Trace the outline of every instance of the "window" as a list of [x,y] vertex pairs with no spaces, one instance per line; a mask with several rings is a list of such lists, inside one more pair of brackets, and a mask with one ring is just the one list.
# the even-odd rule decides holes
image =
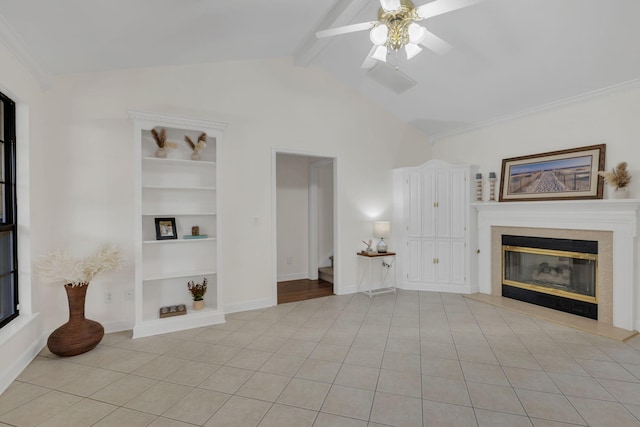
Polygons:
[[17,210],[15,190],[16,165],[15,142],[15,103],[0,92],[0,327],[2,327],[18,316],[18,288],[17,265]]

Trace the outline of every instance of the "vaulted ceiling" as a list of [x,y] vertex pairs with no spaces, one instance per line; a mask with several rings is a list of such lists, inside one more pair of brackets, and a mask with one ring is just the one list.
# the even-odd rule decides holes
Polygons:
[[[390,112],[434,137],[440,136],[566,100],[629,84],[640,78],[639,26],[640,0],[489,0],[423,21],[429,30],[454,47],[448,54],[440,55],[426,49],[412,60],[398,59],[399,70],[418,84],[399,94],[371,79],[361,65],[371,47],[368,30],[317,40],[314,33],[322,29],[377,19],[379,0],[112,0],[105,2],[90,0],[0,0],[0,34],[23,46],[23,53],[32,58],[32,63],[53,74],[85,72],[141,67],[292,56],[301,67],[315,66],[320,67]],[[417,6],[428,1],[414,0]]]

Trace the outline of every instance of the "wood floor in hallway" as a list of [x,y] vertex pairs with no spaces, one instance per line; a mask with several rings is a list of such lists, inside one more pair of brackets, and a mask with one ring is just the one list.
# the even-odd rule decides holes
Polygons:
[[278,304],[305,300],[333,295],[333,284],[322,280],[315,280],[304,279],[300,280],[287,281],[283,282],[278,282]]

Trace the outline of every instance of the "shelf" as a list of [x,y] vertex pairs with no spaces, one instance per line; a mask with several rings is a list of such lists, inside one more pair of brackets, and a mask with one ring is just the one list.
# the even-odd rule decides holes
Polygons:
[[208,307],[195,311],[187,305],[187,314],[183,315],[165,318],[144,319],[136,324],[133,330],[133,339],[138,338],[188,329],[207,326],[220,323],[224,323],[225,320],[223,311],[219,309]]
[[173,159],[150,157],[144,157],[142,160],[145,162],[163,164],[186,165],[193,166],[214,167],[216,164],[216,162],[196,160],[177,159]]
[[153,240],[148,240],[141,242],[144,244],[167,244],[188,243],[208,241],[214,241],[217,239],[212,237],[211,237],[209,238],[186,239],[183,238],[179,239]]
[[154,213],[142,213],[142,216],[166,217],[183,216],[214,216],[218,214],[214,212],[193,213],[195,212],[182,213],[172,212],[156,212]]
[[151,276],[143,279],[144,282],[156,281],[161,280],[170,279],[174,279],[190,277],[201,276],[210,276],[218,274],[214,271],[206,271],[197,271],[179,272],[161,275],[155,276]]
[[217,187],[210,187],[188,186],[156,186],[146,185],[141,187],[144,190],[198,190],[215,191]]

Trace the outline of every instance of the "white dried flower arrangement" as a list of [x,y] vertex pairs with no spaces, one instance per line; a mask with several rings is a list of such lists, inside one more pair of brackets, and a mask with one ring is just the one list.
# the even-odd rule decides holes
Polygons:
[[117,246],[113,245],[103,245],[93,254],[83,259],[79,259],[71,256],[66,250],[56,250],[42,257],[36,267],[36,271],[44,282],[48,283],[68,285],[74,287],[88,285],[93,278],[98,274],[105,271],[118,270],[121,266],[123,262],[123,256],[120,250]]
[[617,189],[626,188],[629,184],[631,180],[631,176],[628,171],[626,162],[621,162],[611,171],[601,171],[597,173],[603,177],[606,184],[613,187],[617,190]]

